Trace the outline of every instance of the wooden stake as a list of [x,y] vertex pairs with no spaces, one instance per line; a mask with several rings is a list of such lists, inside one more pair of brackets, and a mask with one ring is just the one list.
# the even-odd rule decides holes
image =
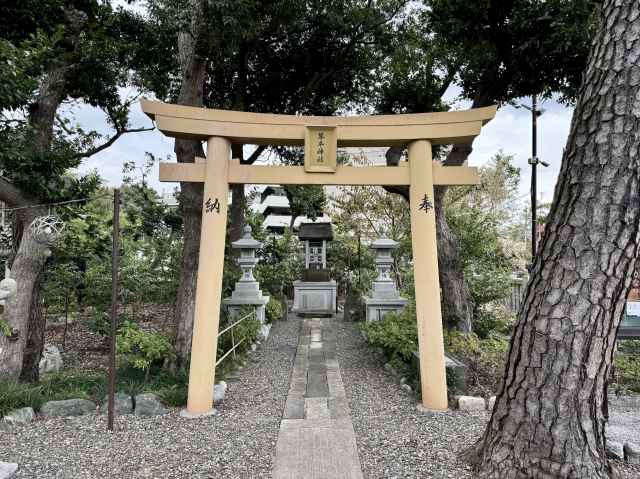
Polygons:
[[413,251],[416,306],[422,399],[422,403],[425,408],[433,410],[446,410],[448,406],[444,352],[437,251],[433,182],[433,168],[431,144],[428,140],[418,140],[409,144],[410,192],[411,227]]
[[113,431],[114,421],[114,403],[116,372],[116,346],[117,324],[118,286],[119,245],[119,220],[120,198],[120,190],[116,188],[114,191],[114,197],[112,235],[112,286],[111,309],[111,321],[110,342],[109,365],[108,398],[108,429]]
[[231,149],[229,140],[218,137],[210,137],[207,143],[207,157],[204,188],[204,201],[202,211],[202,221],[193,331],[187,409],[189,415],[206,415],[213,411],[213,390],[215,382],[215,369],[221,297],[228,201],[228,173]]

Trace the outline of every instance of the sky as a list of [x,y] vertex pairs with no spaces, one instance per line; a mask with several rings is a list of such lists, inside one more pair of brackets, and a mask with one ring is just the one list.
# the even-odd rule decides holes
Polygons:
[[[526,109],[506,106],[499,109],[496,117],[483,128],[473,145],[473,151],[469,160],[469,166],[481,166],[500,150],[507,154],[514,156],[515,165],[521,168],[522,176],[520,191],[523,198],[528,197],[530,181],[530,165],[526,162],[531,155],[531,113]],[[109,148],[84,161],[79,169],[81,173],[94,169],[98,170],[106,185],[117,186],[122,183],[122,166],[125,161],[133,161],[141,167],[145,161],[145,152],[150,152],[157,158],[164,160],[175,161],[173,150],[173,140],[156,130],[148,132],[125,134]],[[561,104],[554,100],[546,100],[539,106],[546,111],[538,120],[538,157],[551,165],[547,168],[538,167],[538,198],[544,201],[551,201],[571,120],[572,109]],[[67,114],[73,113],[77,122],[85,129],[93,129],[105,135],[114,134],[108,129],[105,115],[99,110],[85,104],[75,104],[67,107]],[[142,112],[137,102],[132,108],[130,120],[130,128],[149,127],[153,124]],[[150,185],[160,193],[170,193],[175,185],[158,182],[158,167],[156,163],[148,179]],[[453,88],[445,94],[445,98],[454,102],[456,109],[463,109],[469,106],[465,102],[455,101],[458,91]],[[135,91],[122,91],[123,96],[134,95]],[[522,99],[521,103],[530,105],[530,99]]]

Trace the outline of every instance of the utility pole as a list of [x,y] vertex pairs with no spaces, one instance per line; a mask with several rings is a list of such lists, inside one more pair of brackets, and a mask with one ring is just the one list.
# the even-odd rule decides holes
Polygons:
[[532,166],[531,175],[531,205],[532,213],[531,236],[531,252],[532,264],[536,255],[537,244],[537,161],[537,118],[538,114],[537,105],[537,95],[533,94],[532,97],[532,106],[531,110],[532,120],[532,156],[530,162]]
[[531,261],[531,265],[533,265],[537,249],[537,165],[540,164],[548,168],[549,164],[539,159],[537,155],[537,118],[543,114],[544,110],[538,109],[537,100],[537,94],[532,95],[532,107],[522,104],[516,106],[517,108],[522,107],[531,112],[532,126],[532,156],[528,161],[532,168],[531,173]]

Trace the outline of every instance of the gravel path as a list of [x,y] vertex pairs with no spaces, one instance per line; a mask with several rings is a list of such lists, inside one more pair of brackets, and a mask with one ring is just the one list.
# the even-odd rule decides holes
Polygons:
[[15,478],[61,479],[148,478],[253,478],[270,477],[281,416],[289,386],[289,379],[298,338],[299,321],[275,322],[270,336],[250,358],[249,362],[236,381],[230,381],[225,402],[220,408],[222,416],[195,420],[180,419],[177,409],[165,416],[146,418],[124,416],[117,418],[117,431],[114,435],[106,432],[105,417],[87,416],[77,418],[42,420],[10,432],[0,432],[0,461],[17,462],[21,466]]
[[[113,434],[106,432],[104,416],[87,416],[76,418],[40,420],[30,425],[0,432],[0,461],[20,463],[16,479],[33,478],[44,479],[143,478],[147,479],[204,478],[270,478],[275,456],[275,447],[300,330],[300,321],[276,322],[268,340],[251,356],[248,364],[235,381],[230,381],[225,404],[221,406],[222,416],[191,421],[180,418],[176,409],[167,415],[153,418],[117,417],[117,431]],[[473,477],[469,467],[458,459],[459,453],[473,443],[483,432],[489,414],[455,411],[431,415],[416,412],[416,399],[402,390],[391,375],[383,369],[384,359],[368,347],[353,324],[338,320],[334,322],[337,334],[337,354],[355,431],[364,478],[405,478],[464,479]],[[640,479],[640,468],[617,462],[623,479]],[[622,411],[619,420],[624,422],[629,413]]]
[[[416,399],[402,390],[392,376],[383,369],[384,359],[370,348],[352,323],[336,321],[338,332],[337,354],[350,407],[364,478],[408,478],[461,479],[474,477],[468,465],[458,459],[460,452],[472,445],[481,435],[489,418],[488,413],[472,413],[457,411],[435,414],[427,414],[416,411]],[[624,479],[640,479],[640,468],[617,462],[616,464]]]

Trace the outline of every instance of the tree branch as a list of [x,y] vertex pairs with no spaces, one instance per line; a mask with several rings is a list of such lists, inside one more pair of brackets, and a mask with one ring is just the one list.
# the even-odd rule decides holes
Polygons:
[[0,177],[0,200],[6,203],[11,207],[23,207],[36,204],[38,203],[38,201],[12,184],[10,181],[1,176]]
[[117,131],[115,135],[108,140],[102,144],[96,147],[80,153],[75,156],[77,158],[87,158],[94,155],[103,150],[109,147],[119,138],[123,135],[129,133],[142,132],[147,131],[151,131],[155,129],[155,127],[148,128],[140,127],[142,128],[129,129],[125,129]]
[[243,164],[253,164],[264,151],[266,149],[266,145],[261,145],[257,146],[253,153],[244,161],[243,160]]
[[457,65],[455,68],[448,68],[447,75],[443,78],[442,83],[438,91],[437,96],[442,97],[445,93],[448,88],[453,81],[458,71]]

